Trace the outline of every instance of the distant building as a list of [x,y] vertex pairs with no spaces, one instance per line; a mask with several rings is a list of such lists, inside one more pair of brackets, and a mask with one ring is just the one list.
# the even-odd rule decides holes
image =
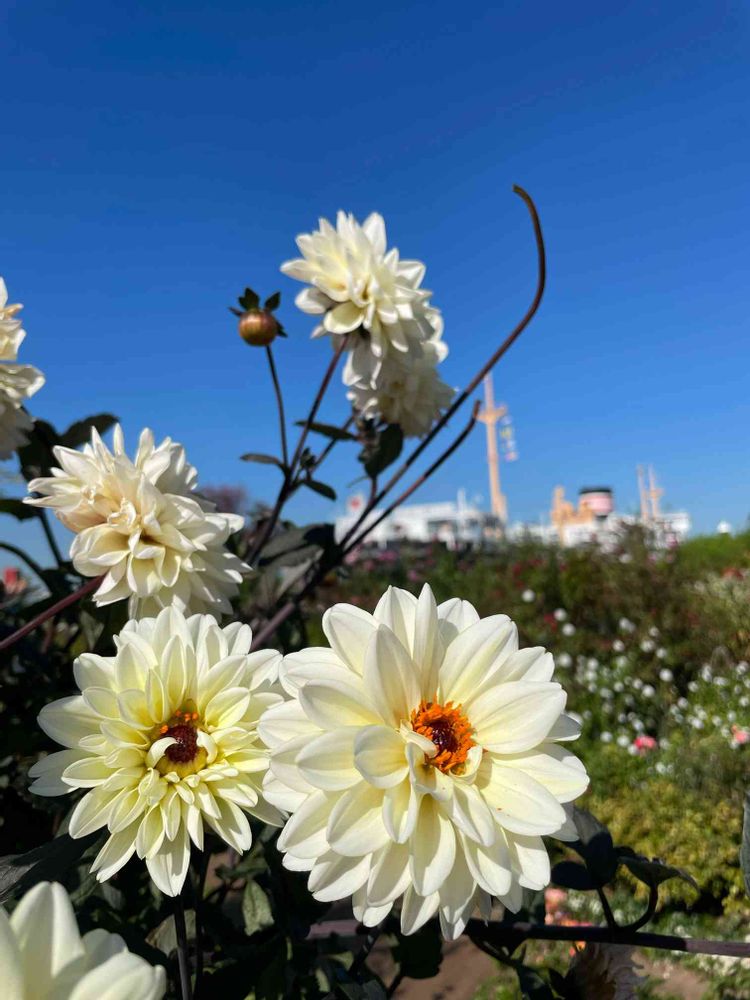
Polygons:
[[[498,537],[499,525],[497,518],[468,503],[464,490],[459,490],[455,501],[407,505],[398,508],[373,529],[367,538],[367,544],[383,548],[405,541],[423,543],[439,542],[451,550],[459,546],[470,545],[478,546],[490,537]],[[335,520],[335,532],[337,540],[342,538],[359,517],[365,503],[364,495],[356,494],[348,500],[346,513]],[[374,509],[363,524],[370,524],[378,518],[382,511]]]

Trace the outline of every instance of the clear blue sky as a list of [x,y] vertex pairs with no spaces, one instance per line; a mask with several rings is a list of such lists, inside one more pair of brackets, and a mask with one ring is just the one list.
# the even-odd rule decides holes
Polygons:
[[[289,339],[277,348],[291,412],[301,418],[329,349],[308,339],[311,323],[292,306],[298,285],[278,274],[279,263],[295,254],[293,237],[339,209],[385,214],[391,243],[428,263],[427,284],[444,313],[451,354],[442,369],[447,381],[459,386],[525,309],[535,278],[532,230],[511,183],[522,183],[538,201],[549,249],[549,286],[540,316],[496,372],[496,394],[512,407],[521,459],[504,470],[512,517],[534,519],[548,509],[553,486],[610,483],[623,510],[635,508],[635,464],[653,462],[672,506],[691,510],[697,530],[713,530],[720,517],[741,525],[750,511],[750,353],[746,238],[750,219],[750,8],[743,2],[521,3],[213,3],[47,3],[26,0],[1,6],[0,85],[4,142],[0,171],[0,267],[14,300],[24,301],[27,336],[21,359],[41,366],[48,379],[32,410],[59,425],[104,408],[119,414],[131,443],[145,424],[184,443],[204,483],[243,483],[254,498],[270,498],[277,473],[236,460],[244,450],[273,450],[277,432],[263,355],[240,343],[226,307],[246,282],[267,294],[280,287]],[[460,486],[487,497],[482,427],[418,497],[444,499]],[[290,510],[300,519],[333,515],[333,505],[309,493]],[[357,474],[351,455],[341,448],[326,478],[341,485]],[[344,416],[343,394],[337,387],[322,417]]]

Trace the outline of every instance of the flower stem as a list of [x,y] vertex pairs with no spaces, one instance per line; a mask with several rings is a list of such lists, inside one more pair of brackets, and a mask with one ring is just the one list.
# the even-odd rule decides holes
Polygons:
[[282,392],[273,356],[271,345],[266,346],[266,352],[277,402],[279,417],[283,465],[287,468],[289,463],[284,409]]
[[342,336],[326,371],[301,432],[292,459],[288,466],[273,509],[263,526],[256,541],[247,557],[247,561],[251,566],[255,561],[273,532],[285,502],[293,490],[295,471],[303,450],[311,425],[314,421],[323,398],[348,340],[348,336]]
[[94,577],[77,590],[58,601],[0,642],[0,651],[7,649],[35,629],[96,589],[101,581],[101,577]]
[[177,941],[178,963],[181,994],[182,1000],[192,1000],[192,990],[187,937],[183,900],[181,894],[174,898],[174,917]]
[[36,508],[41,524],[43,530],[55,560],[59,568],[63,567],[65,561],[63,557],[53,533],[46,511],[42,508]]

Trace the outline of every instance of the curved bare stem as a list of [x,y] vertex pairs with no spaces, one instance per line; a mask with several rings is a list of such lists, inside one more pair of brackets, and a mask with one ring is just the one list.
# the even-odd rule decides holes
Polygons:
[[525,203],[531,217],[537,249],[537,287],[533,298],[525,314],[464,389],[456,397],[451,405],[383,487],[378,492],[370,503],[366,504],[361,515],[342,540],[341,545],[345,546],[370,512],[390,491],[420,456],[486,375],[504,355],[527,327],[536,313],[542,300],[546,282],[546,255],[540,220],[533,201],[526,191],[515,184],[513,190]]
[[451,444],[428,469],[394,500],[389,505],[373,522],[365,527],[362,532],[347,544],[344,550],[344,555],[348,554],[362,542],[364,538],[433,475],[442,464],[457,450],[468,436],[476,422],[481,404],[478,400],[474,405],[470,419],[466,426]]
[[101,582],[101,577],[97,577],[90,580],[82,587],[58,601],[0,642],[0,651],[7,649],[35,629],[96,589]]

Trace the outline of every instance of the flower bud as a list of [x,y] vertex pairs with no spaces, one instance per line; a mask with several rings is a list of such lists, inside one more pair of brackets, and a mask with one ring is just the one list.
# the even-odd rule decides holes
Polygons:
[[279,332],[279,324],[271,311],[264,309],[250,309],[241,315],[238,326],[240,337],[251,346],[267,346],[275,339]]

